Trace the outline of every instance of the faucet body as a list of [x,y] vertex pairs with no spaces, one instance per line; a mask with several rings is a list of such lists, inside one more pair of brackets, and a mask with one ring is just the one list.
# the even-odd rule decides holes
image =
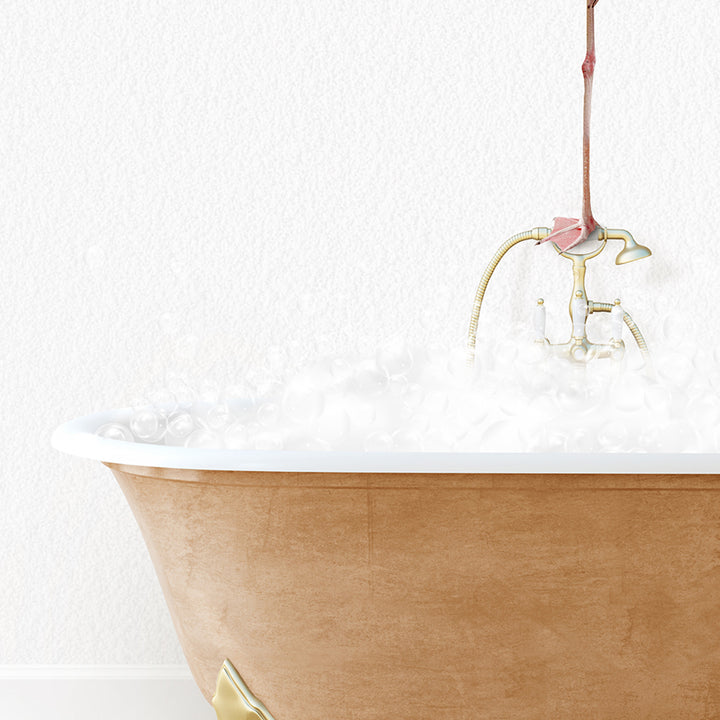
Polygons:
[[[573,286],[569,306],[572,329],[571,337],[566,343],[551,344],[545,336],[544,328],[545,308],[535,321],[536,341],[555,354],[565,357],[574,362],[585,363],[598,358],[622,359],[625,349],[621,329],[614,329],[613,336],[608,343],[602,344],[590,342],[587,336],[586,325],[589,315],[598,312],[614,312],[616,317],[620,317],[629,328],[643,355],[648,359],[649,354],[646,342],[629,314],[620,308],[620,301],[616,299],[615,304],[596,302],[588,300],[585,282],[587,262],[601,253],[606,247],[608,239],[621,240],[626,244],[617,257],[616,265],[651,255],[648,249],[636,243],[628,231],[622,230],[613,230],[597,227],[584,244],[594,245],[588,252],[562,251],[556,244],[552,243],[558,254],[572,261]],[[484,295],[491,276],[502,258],[511,247],[523,241],[533,239],[540,243],[551,233],[548,227],[536,227],[529,231],[513,236],[500,247],[485,270],[477,290],[468,335],[468,365],[474,366],[478,319]],[[541,298],[537,304],[544,306]]]

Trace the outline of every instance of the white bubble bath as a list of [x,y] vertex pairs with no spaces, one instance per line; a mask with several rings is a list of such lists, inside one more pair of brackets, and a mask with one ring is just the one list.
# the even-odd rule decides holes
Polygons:
[[135,400],[120,420],[109,421],[94,429],[98,436],[115,441],[203,449],[278,451],[543,453],[713,453],[720,450],[720,373],[716,357],[709,353],[672,351],[657,353],[651,366],[630,357],[622,362],[606,359],[580,364],[552,356],[546,347],[527,341],[503,341],[479,348],[474,367],[469,370],[465,348],[412,347],[399,336],[385,343],[373,355],[337,355],[318,358],[299,367],[291,365],[289,354],[275,347],[259,367],[243,374],[237,381],[222,385],[206,380],[194,383],[184,376],[169,375],[164,385]]

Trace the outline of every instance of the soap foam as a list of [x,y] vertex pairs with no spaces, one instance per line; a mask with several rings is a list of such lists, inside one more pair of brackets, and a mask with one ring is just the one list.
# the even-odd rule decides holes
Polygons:
[[382,345],[373,356],[339,355],[321,357],[293,369],[286,354],[276,347],[264,363],[225,388],[206,380],[194,386],[184,377],[172,376],[166,386],[135,402],[128,427],[113,423],[99,428],[98,434],[109,439],[202,448],[281,450],[532,452],[711,452],[720,451],[720,358],[701,352],[664,351],[656,356],[652,367],[637,361],[631,353],[625,362],[603,359],[580,365],[554,356],[543,346],[524,340],[517,342],[505,340],[478,347],[474,368],[468,369],[465,348],[412,347],[399,336]]

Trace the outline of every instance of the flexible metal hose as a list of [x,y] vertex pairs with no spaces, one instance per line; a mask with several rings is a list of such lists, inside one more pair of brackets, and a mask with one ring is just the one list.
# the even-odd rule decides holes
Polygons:
[[469,367],[474,367],[478,322],[483,299],[490,279],[500,261],[509,249],[521,242],[532,239],[539,241],[550,235],[550,229],[546,227],[536,227],[531,230],[519,233],[511,237],[499,248],[490,261],[484,272],[477,289],[474,302],[468,334],[467,357],[467,363]]

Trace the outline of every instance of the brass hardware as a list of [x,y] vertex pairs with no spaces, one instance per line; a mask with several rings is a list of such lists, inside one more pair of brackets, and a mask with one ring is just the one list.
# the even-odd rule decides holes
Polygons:
[[212,700],[212,704],[219,720],[274,720],[267,708],[254,696],[230,661],[226,659],[218,676],[216,690]]
[[[569,308],[571,320],[575,321],[573,305],[576,298],[584,301],[585,314],[582,320],[582,332],[577,332],[574,321],[571,340],[562,344],[543,343],[554,352],[579,362],[584,362],[601,357],[621,358],[624,353],[624,343],[619,339],[606,344],[596,344],[588,341],[585,330],[586,319],[594,312],[611,312],[613,306],[608,303],[601,303],[588,300],[585,286],[586,262],[597,256],[605,249],[608,240],[623,240],[624,246],[614,261],[619,265],[652,255],[648,248],[637,243],[628,231],[620,229],[610,229],[599,227],[590,236],[589,241],[599,241],[599,246],[585,253],[562,251],[555,243],[550,242],[560,256],[572,260],[573,286]],[[484,272],[476,292],[468,334],[467,363],[470,368],[474,366],[479,316],[485,292],[490,279],[502,258],[511,247],[523,241],[531,239],[539,241],[550,235],[550,228],[536,227],[531,230],[511,236],[496,252]],[[644,336],[626,311],[623,318],[645,359],[649,361],[649,352]],[[580,328],[580,317],[576,327]]]
[[621,239],[625,243],[624,247],[617,256],[615,262],[618,265],[624,264],[639,259],[650,256],[652,253],[650,249],[637,243],[629,232],[621,230],[606,231],[613,234],[608,236],[612,239]]
[[515,245],[523,241],[533,239],[539,242],[550,234],[550,228],[544,227],[536,227],[529,231],[519,233],[511,237],[500,247],[491,260],[484,272],[476,292],[468,335],[468,350],[467,363],[471,368],[474,364],[478,320],[485,292],[490,279],[500,261],[507,251]]

